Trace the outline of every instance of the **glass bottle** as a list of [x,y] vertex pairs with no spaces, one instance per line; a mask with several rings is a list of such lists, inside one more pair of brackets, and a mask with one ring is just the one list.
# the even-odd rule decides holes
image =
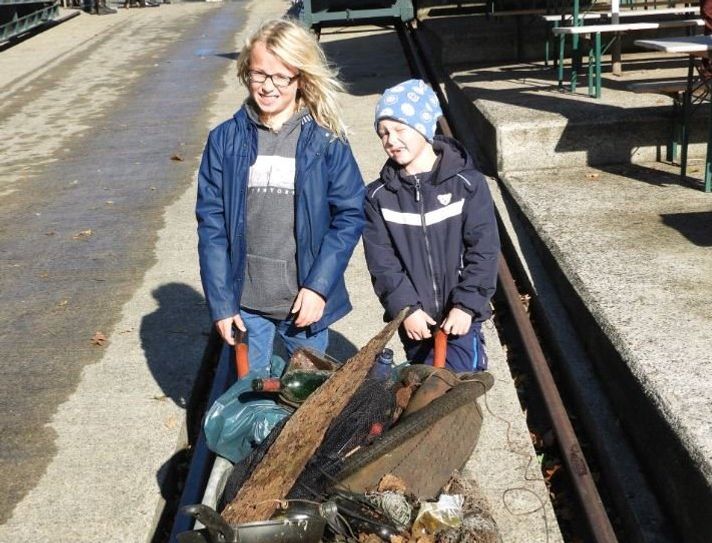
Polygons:
[[368,378],[383,380],[388,380],[391,378],[394,355],[393,350],[385,347],[377,357],[375,362],[368,374]]
[[280,378],[268,378],[254,379],[252,382],[252,389],[256,391],[269,392],[277,393],[289,402],[297,403],[301,403],[313,392],[331,376],[333,372],[326,370],[291,370],[286,373]]

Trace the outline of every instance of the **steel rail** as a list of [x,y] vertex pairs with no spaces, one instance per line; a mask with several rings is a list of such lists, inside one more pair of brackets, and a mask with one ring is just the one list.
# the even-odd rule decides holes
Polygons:
[[[514,320],[516,332],[522,344],[524,354],[530,365],[556,436],[561,453],[593,541],[600,543],[614,543],[618,540],[602,501],[566,410],[542,348],[530,319],[525,310],[509,267],[504,257],[500,254],[498,268],[498,287]],[[396,28],[412,71],[416,76],[429,82],[438,96],[444,114],[439,125],[444,135],[453,137],[453,132],[447,119],[451,117],[447,101],[438,83],[434,68],[424,52],[424,48],[413,25],[396,24]]]

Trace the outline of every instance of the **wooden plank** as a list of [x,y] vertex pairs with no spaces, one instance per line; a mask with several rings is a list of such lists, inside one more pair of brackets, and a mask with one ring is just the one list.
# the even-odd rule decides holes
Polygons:
[[704,53],[712,50],[712,36],[707,36],[702,35],[698,36],[688,36],[673,38],[645,39],[634,41],[635,45],[649,49],[661,51],[668,53],[684,53],[688,54],[699,53]]
[[704,26],[704,20],[697,18],[695,19],[676,20],[653,22],[644,22],[594,25],[570,27],[560,27],[552,29],[552,32],[557,35],[562,34],[568,35],[581,34],[631,31],[636,30],[651,30],[663,28],[679,28],[693,26]]
[[351,399],[372,366],[377,356],[386,345],[408,312],[404,309],[399,316],[388,324],[305,401],[290,418],[271,447],[232,501],[222,512],[223,518],[232,525],[248,522],[268,520],[277,508],[278,502],[286,496],[321,442],[332,420],[338,416]]
[[673,79],[675,80],[654,81],[640,82],[632,83],[628,85],[629,90],[636,93],[647,93],[671,95],[677,94],[685,91],[687,87],[687,83],[686,79]]
[[[699,13],[699,6],[689,6],[687,7],[670,8],[652,9],[623,9],[618,12],[619,18],[624,18],[629,17],[633,18],[638,17],[642,18],[666,15],[676,15],[695,14]],[[573,17],[571,13],[550,14],[541,15],[542,19],[549,22],[571,22]],[[579,15],[579,19],[586,19],[607,18],[611,16],[611,12],[597,11],[591,11]]]

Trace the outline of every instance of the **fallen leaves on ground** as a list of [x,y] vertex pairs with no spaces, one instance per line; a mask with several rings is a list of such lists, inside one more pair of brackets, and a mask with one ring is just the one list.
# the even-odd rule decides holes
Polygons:
[[176,416],[174,415],[170,415],[164,422],[164,426],[168,429],[170,430],[176,428],[178,424],[178,420]]
[[586,174],[586,178],[591,180],[596,179],[600,177],[600,174],[591,172]]
[[544,471],[544,477],[546,481],[551,481],[552,478],[561,468],[562,467],[560,463],[557,463],[545,468],[544,467],[543,473]]
[[73,236],[73,239],[78,240],[87,239],[92,236],[93,233],[91,229],[81,231]]
[[100,331],[96,331],[92,338],[91,339],[91,343],[94,345],[100,346],[104,346],[107,341],[107,337]]
[[171,156],[171,160],[174,161],[184,161],[184,160],[182,156],[178,154],[175,154]]

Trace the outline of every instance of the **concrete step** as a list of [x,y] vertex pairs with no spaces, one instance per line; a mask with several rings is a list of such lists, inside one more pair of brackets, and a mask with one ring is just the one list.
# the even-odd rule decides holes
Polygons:
[[[511,65],[500,68],[456,69],[451,72],[453,94],[460,94],[459,100],[472,104],[466,111],[470,122],[475,128],[479,146],[493,170],[500,172],[582,167],[632,163],[639,164],[664,160],[668,141],[673,129],[673,103],[671,97],[655,94],[637,94],[627,90],[627,85],[635,81],[658,80],[685,76],[685,62],[679,60],[666,70],[631,70],[619,78],[606,74],[602,99],[593,99],[587,96],[587,87],[579,88],[576,93],[559,90],[553,72],[540,65]],[[706,151],[708,116],[708,103],[694,109],[690,122],[690,157],[703,158]]]
[[[498,38],[488,37],[493,28],[479,29],[474,26],[445,31],[439,19],[429,19],[423,23],[433,57],[441,61],[445,76],[449,99],[459,101],[470,125],[474,127],[478,146],[491,171],[502,172],[653,162],[665,159],[666,145],[674,128],[672,98],[663,95],[633,93],[628,88],[628,84],[687,77],[687,56],[667,56],[654,53],[629,53],[624,55],[622,76],[610,74],[610,58],[604,57],[602,98],[589,98],[586,76],[580,75],[576,93],[569,92],[570,69],[566,64],[564,87],[559,89],[556,70],[542,61],[490,66],[502,57],[513,58],[512,33],[505,33]],[[691,133],[689,157],[704,158],[708,136],[708,110],[706,104],[694,110],[690,124]],[[543,36],[528,28],[530,47],[537,46],[540,60],[543,55]],[[506,51],[490,54],[496,44]],[[489,66],[482,59],[490,55]]]

